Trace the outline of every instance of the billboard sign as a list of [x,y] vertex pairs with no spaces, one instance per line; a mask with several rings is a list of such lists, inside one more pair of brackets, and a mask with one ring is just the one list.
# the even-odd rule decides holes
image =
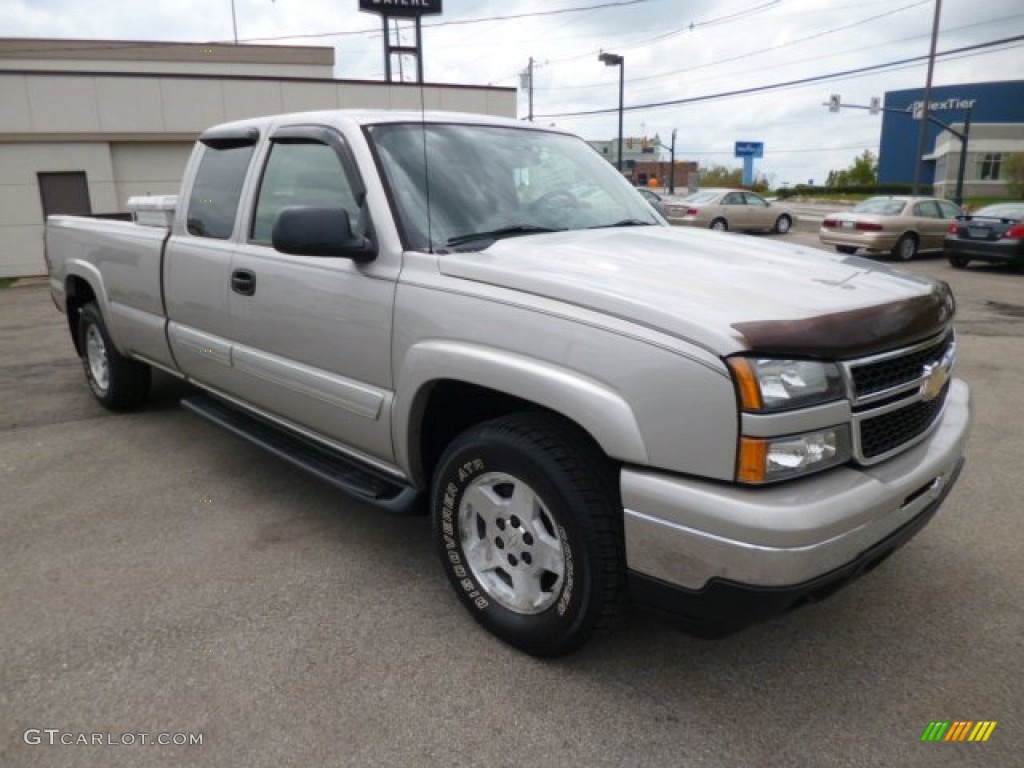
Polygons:
[[369,12],[391,17],[401,17],[410,18],[428,15],[442,14],[442,0],[360,0],[359,5],[360,11]]
[[735,143],[735,148],[734,157],[740,157],[763,158],[764,145],[763,142],[739,141]]

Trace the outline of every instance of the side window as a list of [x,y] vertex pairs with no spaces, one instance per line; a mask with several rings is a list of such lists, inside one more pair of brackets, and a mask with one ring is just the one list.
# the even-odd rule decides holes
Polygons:
[[745,193],[744,192],[747,205],[765,207],[768,205],[767,201],[758,195],[749,192]]
[[219,149],[206,145],[192,186],[187,212],[187,229],[190,234],[224,240],[231,236],[245,176],[254,148],[253,144]]
[[285,207],[297,205],[343,208],[350,214],[354,232],[361,229],[358,219],[359,206],[341,160],[333,148],[325,144],[310,141],[306,142],[276,142],[272,145],[260,185],[250,238],[255,242],[269,243],[275,221]]
[[951,203],[946,201],[940,201],[938,204],[941,211],[942,218],[947,219],[951,219],[961,215],[961,211],[958,207]]
[[740,205],[744,204],[742,193],[733,192],[726,195],[722,200],[722,205]]
[[917,217],[937,218],[941,218],[941,216],[937,204],[933,201],[926,201],[915,204],[913,215]]

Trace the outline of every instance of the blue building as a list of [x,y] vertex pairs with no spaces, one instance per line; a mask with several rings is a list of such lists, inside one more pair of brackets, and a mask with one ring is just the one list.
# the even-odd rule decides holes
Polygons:
[[[1009,154],[1024,151],[1024,81],[1008,81],[932,87],[929,111],[937,119],[962,131],[967,109],[971,109],[971,126],[965,175],[965,196],[1000,196],[1008,194],[1002,163]],[[879,183],[912,183],[920,124],[913,116],[915,105],[923,102],[923,88],[887,92],[883,102],[887,110],[900,110],[904,112],[883,111],[879,159]],[[959,164],[960,142],[952,134],[931,123],[928,127],[921,182],[934,184],[936,195],[952,196]]]

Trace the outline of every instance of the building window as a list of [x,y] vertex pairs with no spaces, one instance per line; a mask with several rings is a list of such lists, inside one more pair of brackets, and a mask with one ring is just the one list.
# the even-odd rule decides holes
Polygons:
[[1002,154],[998,153],[986,153],[978,155],[977,166],[977,178],[980,180],[998,180],[1000,177],[1000,171],[1002,159]]

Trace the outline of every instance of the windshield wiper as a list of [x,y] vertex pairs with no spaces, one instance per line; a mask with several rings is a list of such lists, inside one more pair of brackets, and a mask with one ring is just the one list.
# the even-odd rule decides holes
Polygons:
[[607,228],[631,226],[656,226],[655,222],[647,221],[636,219],[624,219],[617,222],[610,224],[597,225],[589,228]]
[[540,226],[521,224],[478,233],[470,233],[449,238],[446,244],[452,246],[479,240],[494,240],[521,235],[565,231],[565,228],[552,228]]

